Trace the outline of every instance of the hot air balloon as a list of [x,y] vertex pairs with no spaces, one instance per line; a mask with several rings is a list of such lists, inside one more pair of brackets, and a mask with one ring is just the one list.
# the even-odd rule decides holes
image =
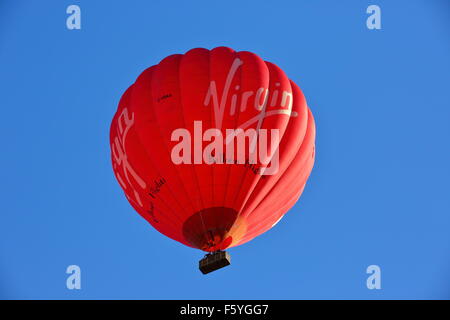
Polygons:
[[137,212],[162,234],[188,246],[209,252],[200,262],[200,271],[207,273],[229,264],[231,259],[225,249],[243,244],[272,228],[296,202],[302,193],[313,166],[315,153],[315,123],[301,90],[277,65],[263,60],[254,53],[243,51],[238,52],[226,47],[218,47],[211,50],[196,48],[182,54],[170,55],[157,64],[143,71],[132,85],[123,93],[110,127],[111,156],[114,173],[129,202]]

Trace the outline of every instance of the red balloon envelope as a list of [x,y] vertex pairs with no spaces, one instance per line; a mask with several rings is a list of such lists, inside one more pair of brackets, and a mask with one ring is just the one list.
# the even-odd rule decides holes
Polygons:
[[111,124],[110,135],[112,163],[116,177],[130,203],[152,226],[165,235],[188,246],[211,252],[242,244],[265,232],[275,225],[300,197],[313,166],[314,158],[315,124],[302,91],[280,68],[250,52],[238,52],[226,47],[219,47],[212,50],[197,48],[182,54],[168,56],[158,64],[145,70],[124,93]]

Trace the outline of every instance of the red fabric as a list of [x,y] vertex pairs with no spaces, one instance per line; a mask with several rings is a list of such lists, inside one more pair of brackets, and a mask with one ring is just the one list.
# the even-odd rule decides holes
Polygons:
[[[293,206],[300,196],[313,166],[314,156],[315,126],[313,118],[300,88],[288,78],[280,68],[250,52],[237,52],[227,47],[219,47],[210,51],[202,48],[193,49],[182,55],[172,55],[144,71],[123,95],[111,124],[110,135],[113,170],[130,203],[152,226],[165,235],[186,245],[208,251],[212,251],[242,244],[268,230]],[[259,137],[265,129],[279,129],[280,141],[279,146],[269,141],[269,151],[279,150],[279,171],[271,175],[262,175],[257,171],[266,166],[259,161],[255,165],[230,163],[206,163],[200,155],[211,142],[200,140],[207,129],[218,128],[225,140],[227,134],[225,129],[235,129],[240,127],[255,129]],[[181,128],[187,129],[191,137],[191,164],[174,164],[172,152],[179,141],[171,141],[174,131]],[[201,121],[200,139],[195,139],[194,121]],[[239,155],[236,147],[232,154],[235,158]],[[244,155],[247,161],[250,156],[247,149]],[[196,156],[202,163],[195,165]],[[227,146],[223,143],[224,155]]]

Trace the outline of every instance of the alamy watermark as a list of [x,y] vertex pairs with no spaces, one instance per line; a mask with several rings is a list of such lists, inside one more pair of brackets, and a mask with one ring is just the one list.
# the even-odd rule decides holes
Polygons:
[[366,25],[369,30],[377,30],[381,29],[381,10],[379,6],[377,5],[371,5],[367,7],[366,12],[366,13],[371,15],[366,19]]
[[67,29],[72,30],[77,30],[81,29],[81,10],[79,6],[77,5],[69,5],[66,10],[66,13],[71,15],[67,17],[66,21],[66,25]]
[[367,278],[366,284],[367,288],[371,290],[376,289],[381,289],[381,268],[377,265],[371,265],[367,267],[366,272],[366,273],[371,275]]
[[66,270],[66,273],[70,275],[66,278],[66,285],[67,289],[72,290],[76,289],[79,290],[81,289],[81,270],[79,266],[77,265],[69,265]]

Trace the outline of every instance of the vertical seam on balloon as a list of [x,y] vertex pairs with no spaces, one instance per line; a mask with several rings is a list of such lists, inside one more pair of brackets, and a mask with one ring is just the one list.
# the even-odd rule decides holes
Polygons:
[[[199,214],[205,234],[206,234],[206,226],[205,226],[202,214],[204,209],[205,209],[202,196],[201,195],[199,183],[197,173],[195,169],[195,164],[189,166],[194,176],[197,187],[198,194],[201,204],[201,208],[199,212]],[[186,124],[184,116],[184,108],[182,96],[182,90],[180,78],[180,72],[182,60],[184,56],[185,55],[182,55],[179,62],[178,66],[177,75],[178,73],[177,81],[179,89],[180,99],[181,112],[182,114],[181,118],[183,123],[186,129]],[[194,211],[191,216],[196,213]],[[182,180],[182,184],[184,185],[184,183]]]
[[[242,87],[242,80],[243,70],[242,66],[239,70],[239,90],[237,96],[235,108],[235,119],[233,129],[236,129],[238,124],[239,124],[239,120],[241,112],[240,103],[242,103],[241,99]],[[224,194],[223,199],[223,203],[225,203],[226,199],[230,186],[230,178],[232,169],[235,163],[228,165],[226,155],[225,157],[225,165],[227,165],[227,174],[226,185]],[[236,209],[237,213],[236,218],[230,228],[227,233],[231,231],[236,222],[239,218],[240,213]],[[234,57],[233,62],[236,58],[241,59],[238,51],[234,51]],[[239,191],[238,189],[235,195],[235,199]],[[232,209],[234,209],[234,200],[233,202]],[[225,137],[227,137],[226,132],[226,127],[225,130]],[[229,235],[233,236],[230,233]]]
[[[216,174],[215,166],[213,163],[211,166],[211,193],[212,199],[211,199],[213,206],[215,203],[215,172]],[[209,88],[211,82],[211,52],[212,51],[208,50],[208,79],[207,83]],[[210,118],[211,128],[212,126],[213,120],[213,116],[214,108],[208,108],[210,111]]]
[[[234,164],[230,164],[227,168],[227,175],[226,186],[223,198],[223,203],[225,203],[225,200],[228,192],[230,176],[231,175],[232,167],[236,164],[232,163]],[[234,128],[232,129],[236,129],[238,122],[239,124],[240,106],[239,108],[239,112],[237,112],[238,110],[237,109],[239,105],[238,101],[236,101],[235,112],[236,117],[235,115]],[[242,68],[240,68],[239,71],[239,78],[240,76],[239,84],[240,88],[239,89],[239,94],[237,95],[240,99],[240,94],[242,90]],[[239,52],[234,51],[234,57],[233,62],[236,58],[239,58]],[[226,127],[225,130],[225,136],[227,139],[226,131]],[[225,155],[225,157],[225,164],[227,160]],[[234,202],[232,208],[234,209]]]

